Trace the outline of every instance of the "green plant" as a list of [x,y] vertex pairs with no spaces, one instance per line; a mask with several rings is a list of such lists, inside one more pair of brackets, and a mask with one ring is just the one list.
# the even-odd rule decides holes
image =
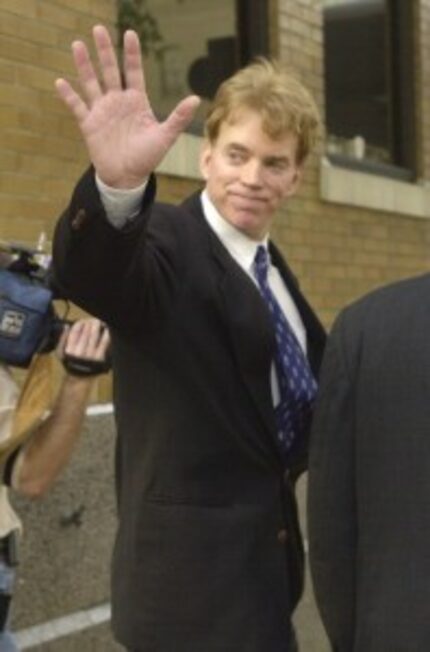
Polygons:
[[136,31],[139,36],[141,45],[142,53],[146,56],[152,53],[158,58],[162,57],[162,53],[164,46],[164,40],[160,31],[159,25],[156,19],[148,9],[146,0],[118,0],[118,18],[117,25],[120,37],[120,48],[122,48],[122,36],[127,29],[132,29]]

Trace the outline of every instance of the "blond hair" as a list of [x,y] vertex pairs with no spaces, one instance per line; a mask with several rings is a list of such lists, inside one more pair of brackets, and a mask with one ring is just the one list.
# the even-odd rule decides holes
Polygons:
[[205,123],[205,135],[212,144],[218,137],[222,123],[235,121],[242,109],[254,110],[260,114],[264,132],[272,138],[277,139],[289,133],[296,135],[298,139],[297,162],[302,164],[315,144],[320,121],[318,109],[312,96],[301,82],[277,62],[263,58],[259,58],[236,73],[220,85],[207,115]]

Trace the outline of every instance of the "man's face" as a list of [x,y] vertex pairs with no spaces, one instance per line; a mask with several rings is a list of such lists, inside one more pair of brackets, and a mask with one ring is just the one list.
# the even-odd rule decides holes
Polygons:
[[284,199],[294,194],[297,189],[301,175],[301,167],[296,163],[297,136],[288,133],[275,141],[263,131],[261,119],[257,112],[247,109],[242,109],[234,122],[223,122],[217,140],[212,143],[207,142],[202,151],[200,162],[200,169],[205,180],[208,194],[221,216],[233,226],[254,240],[261,240],[268,232],[275,212]]

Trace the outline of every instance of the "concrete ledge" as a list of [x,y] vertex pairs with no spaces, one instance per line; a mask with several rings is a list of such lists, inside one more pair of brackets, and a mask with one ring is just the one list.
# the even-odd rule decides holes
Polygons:
[[430,219],[430,185],[413,184],[380,176],[348,169],[332,165],[326,157],[322,157],[320,169],[320,187],[321,199],[330,202],[414,217]]
[[179,138],[158,167],[157,172],[176,176],[184,178],[197,179],[201,178],[199,163],[200,150],[203,139],[202,137],[186,133],[183,133]]

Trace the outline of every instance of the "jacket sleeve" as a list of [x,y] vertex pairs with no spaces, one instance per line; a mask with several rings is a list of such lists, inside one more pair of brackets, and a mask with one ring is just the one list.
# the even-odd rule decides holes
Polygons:
[[69,299],[87,311],[114,326],[124,313],[128,313],[128,321],[132,321],[137,299],[133,294],[139,291],[139,284],[128,282],[133,272],[133,262],[142,246],[146,227],[150,214],[155,192],[154,177],[150,178],[143,200],[140,212],[129,225],[121,229],[115,228],[107,219],[94,178],[94,171],[91,167],[83,176],[75,188],[70,204],[59,220],[55,231],[53,247],[53,270],[54,284],[60,297]]
[[[324,625],[333,648],[337,652],[352,652],[354,636],[356,580],[355,574],[357,533],[355,491],[354,418],[354,399],[350,368],[345,353],[344,312],[337,321],[329,338],[323,361],[320,382],[320,388],[313,423],[310,446],[308,499],[308,516],[310,564],[316,600]],[[353,353],[348,346],[348,357]]]

